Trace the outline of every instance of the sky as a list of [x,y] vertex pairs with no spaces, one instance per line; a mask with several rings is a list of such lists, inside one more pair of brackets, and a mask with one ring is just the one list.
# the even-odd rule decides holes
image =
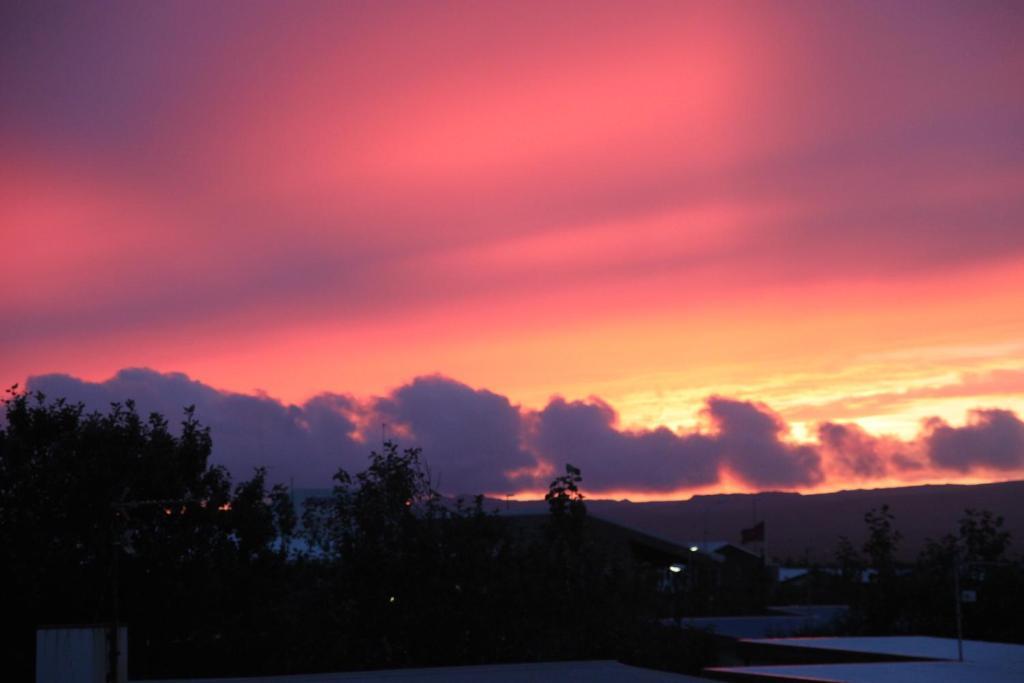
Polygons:
[[382,435],[422,448],[444,491],[536,495],[567,461],[581,467],[588,493],[642,499],[684,498],[695,492],[848,488],[1024,479],[1024,17],[1018,2],[288,2],[183,2],[13,2],[0,8],[0,250],[6,255],[0,302],[0,381],[102,407],[126,399],[173,416],[190,403],[213,429],[216,459],[241,477],[257,464],[306,486],[326,486],[338,466],[359,470]]

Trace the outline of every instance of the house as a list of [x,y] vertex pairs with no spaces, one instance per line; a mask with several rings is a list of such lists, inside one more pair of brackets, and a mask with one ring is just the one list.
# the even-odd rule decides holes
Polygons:
[[[683,616],[745,614],[762,613],[774,579],[773,566],[766,565],[761,555],[739,545],[726,541],[694,541],[678,544],[590,514],[586,519],[586,529],[590,540],[629,554],[634,560],[659,570],[659,587],[666,595],[664,617],[679,618]],[[548,515],[517,515],[507,518],[524,527],[541,528],[547,521]]]
[[692,581],[694,591],[687,614],[703,616],[748,615],[763,613],[771,588],[777,578],[776,567],[765,562],[763,556],[737,544],[726,541],[694,541],[687,544],[689,548],[695,550]]

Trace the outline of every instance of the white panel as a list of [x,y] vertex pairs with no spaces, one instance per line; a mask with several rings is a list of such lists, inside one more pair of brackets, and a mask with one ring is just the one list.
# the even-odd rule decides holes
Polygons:
[[[108,661],[108,628],[103,626],[90,626],[74,628],[46,628],[37,631],[36,654],[36,683],[107,683]],[[119,627],[118,632],[119,648],[118,683],[126,683],[127,647],[127,636],[125,627]]]

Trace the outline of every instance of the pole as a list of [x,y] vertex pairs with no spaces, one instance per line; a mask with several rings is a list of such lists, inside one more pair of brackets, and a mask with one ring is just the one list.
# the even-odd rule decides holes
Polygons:
[[702,543],[703,543],[702,548],[703,552],[708,552],[708,518],[710,503],[710,499],[705,499],[704,504],[703,516]]
[[958,655],[958,661],[963,663],[963,646],[961,595],[959,575],[959,563],[958,550],[954,548],[953,557],[953,570],[955,601],[955,612]]
[[119,660],[120,656],[119,645],[119,558],[122,536],[122,517],[126,510],[115,502],[113,509],[112,537],[111,542],[111,592],[112,610],[111,619],[112,623],[108,631],[108,663],[107,682],[116,683],[119,679]]

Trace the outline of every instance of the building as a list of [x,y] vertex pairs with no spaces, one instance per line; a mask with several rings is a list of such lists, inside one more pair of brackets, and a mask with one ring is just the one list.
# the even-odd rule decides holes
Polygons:
[[629,666],[613,661],[570,661],[559,662],[408,669],[263,677],[248,678],[176,680],[170,681],[151,681],[147,683],[351,683],[357,681],[394,681],[402,683],[438,683],[450,681],[457,683],[535,683],[543,681],[554,681],[569,683],[601,683],[605,682],[642,683],[699,683],[706,679]]
[[973,641],[962,641],[962,662],[957,639],[914,636],[850,637],[752,639],[739,641],[741,655],[753,665],[738,667],[714,667],[706,669],[703,674],[717,680],[749,683],[790,682],[795,681],[831,683],[883,683],[902,681],[970,681],[978,683],[1008,683],[1024,680],[1024,645]]

